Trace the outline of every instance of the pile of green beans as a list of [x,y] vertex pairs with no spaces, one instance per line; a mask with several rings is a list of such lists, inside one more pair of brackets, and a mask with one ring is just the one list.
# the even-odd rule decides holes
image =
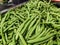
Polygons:
[[60,8],[55,7],[54,5],[50,3],[50,1],[47,2],[47,0],[29,0],[26,4],[22,5],[21,6],[14,9],[9,10],[7,13],[3,14],[0,15],[0,45],[60,45]]

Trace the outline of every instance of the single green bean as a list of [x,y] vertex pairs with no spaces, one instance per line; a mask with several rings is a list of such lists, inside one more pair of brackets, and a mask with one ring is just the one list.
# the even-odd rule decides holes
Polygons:
[[37,35],[40,30],[40,25],[38,24],[36,28],[36,33]]

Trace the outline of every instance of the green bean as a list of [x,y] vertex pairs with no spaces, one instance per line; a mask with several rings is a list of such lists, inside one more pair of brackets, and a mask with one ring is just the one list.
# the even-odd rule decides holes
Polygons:
[[5,36],[7,43],[8,41],[7,34],[5,32]]
[[22,45],[24,44],[22,42],[21,39],[19,44]]
[[40,25],[37,25],[36,32],[37,33],[28,39],[33,39],[39,35],[40,33]]
[[45,30],[36,38],[40,38],[46,31],[46,27]]
[[50,12],[50,14],[53,14],[60,17],[60,15],[58,13]]
[[28,29],[30,29],[35,22],[38,17],[37,17],[30,23],[32,24],[30,24]]
[[14,42],[11,42],[7,45],[14,45]]
[[15,22],[12,23],[12,24],[7,27],[4,31],[4,32],[9,29],[12,25],[14,25]]
[[9,21],[8,20],[8,24],[12,24],[13,22],[17,20],[18,19],[13,18],[15,19],[13,19]]
[[[27,24],[27,21],[31,18],[27,18],[19,27],[18,30],[20,33],[22,29],[24,26],[26,22]],[[18,34],[16,34],[16,40],[18,38]]]
[[26,28],[28,24],[29,26],[29,23],[34,19],[32,18],[26,25],[22,31],[21,32],[22,35],[24,31]]
[[16,12],[16,14],[18,14],[21,18],[25,19],[25,17],[21,14],[23,13]]
[[9,19],[10,15],[9,11],[8,11],[6,19],[7,21]]
[[33,43],[42,41],[47,39],[51,37],[57,33],[52,33],[54,34],[51,34],[47,36],[39,38],[38,38],[31,40],[26,41],[29,43]]
[[25,20],[23,19],[22,18],[18,16],[13,12],[14,16],[15,16],[23,22]]
[[2,18],[1,24],[3,24],[6,18],[7,14],[6,13],[3,19]]
[[54,28],[60,29],[60,25],[54,24],[52,24]]
[[30,45],[32,44],[27,44]]
[[24,39],[22,35],[19,33],[19,36],[23,44],[23,45],[27,45],[27,44]]
[[28,21],[30,18],[28,18],[19,26],[18,30],[20,30],[21,31],[24,26]]
[[36,30],[36,35],[40,30],[40,25],[37,25]]
[[6,42],[4,36],[3,31],[1,31],[2,39],[4,45],[6,45]]
[[1,32],[3,43],[5,45],[6,45],[5,39],[4,36],[2,26],[3,28],[3,24],[6,18],[7,14],[6,14],[2,20],[1,23]]
[[15,45],[15,41],[13,36],[12,42],[9,43],[9,45]]
[[49,39],[39,42],[35,43],[35,44],[39,44],[37,45],[42,44],[47,42],[51,39]]
[[57,45],[60,45],[60,41],[58,35],[56,35],[57,37]]
[[52,29],[50,28],[48,29],[47,30],[44,34],[44,36]]
[[25,3],[25,4],[20,6],[13,9],[10,9],[7,13],[1,14],[0,15],[0,45],[60,45],[60,8],[58,8],[51,3],[51,0],[29,0],[29,1]]
[[47,16],[46,22],[48,22],[50,18],[49,16],[49,12],[48,11]]
[[47,45],[53,45],[53,42],[52,37],[49,42],[48,41]]
[[42,25],[39,32],[28,39],[33,39],[40,35],[44,29],[44,25]]
[[8,39],[11,39],[13,35],[13,32],[12,32],[8,34]]
[[21,32],[22,35],[23,33],[32,20],[36,17],[34,16],[32,16],[32,19],[27,22],[27,23]]
[[32,35],[33,32],[40,20],[39,18],[36,23],[29,31],[26,36],[26,38]]
[[18,28],[16,27],[12,27],[10,28],[8,29],[10,30]]
[[4,25],[5,27],[8,22],[6,22],[2,24],[3,26],[4,29]]

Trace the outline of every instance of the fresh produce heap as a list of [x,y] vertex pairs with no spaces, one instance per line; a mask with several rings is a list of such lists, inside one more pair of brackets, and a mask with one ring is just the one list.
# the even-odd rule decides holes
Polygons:
[[10,10],[5,14],[1,14],[0,17],[0,45],[60,45],[60,8],[55,7],[54,5],[49,2],[51,1],[46,2],[48,1],[40,0],[30,0],[30,1],[23,5],[15,9]]

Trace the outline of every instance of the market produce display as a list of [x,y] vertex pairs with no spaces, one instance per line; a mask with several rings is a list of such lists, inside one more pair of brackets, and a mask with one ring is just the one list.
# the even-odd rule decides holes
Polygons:
[[0,17],[0,45],[60,45],[60,8],[55,7],[54,5],[49,2],[51,1],[41,0],[28,0],[30,1],[25,4],[17,8],[10,10],[5,14],[1,14]]

